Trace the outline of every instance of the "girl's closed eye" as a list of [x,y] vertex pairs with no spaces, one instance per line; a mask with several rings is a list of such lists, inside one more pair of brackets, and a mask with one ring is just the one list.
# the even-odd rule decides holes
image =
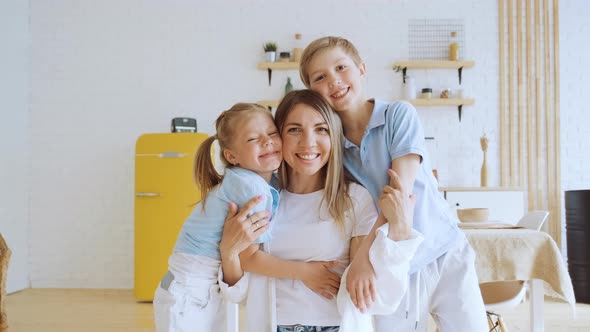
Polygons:
[[314,82],[318,82],[322,80],[325,76],[323,75],[318,75],[320,76],[316,76],[312,81]]
[[248,138],[247,142],[253,142],[258,140],[260,138],[256,137],[251,137],[249,138]]

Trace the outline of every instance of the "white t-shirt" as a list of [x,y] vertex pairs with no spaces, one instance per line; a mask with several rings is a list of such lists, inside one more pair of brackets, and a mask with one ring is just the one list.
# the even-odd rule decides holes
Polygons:
[[[272,239],[267,248],[270,254],[283,259],[305,261],[339,261],[339,266],[333,270],[341,275],[350,262],[349,251],[351,237],[364,236],[369,233],[377,217],[377,212],[370,194],[365,188],[355,183],[351,183],[349,189],[353,205],[351,212],[346,216],[344,229],[331,217],[325,204],[321,204],[322,200],[323,190],[308,194],[294,194],[282,189],[280,196],[280,204],[273,222]],[[316,326],[339,326],[341,318],[337,306],[336,299],[328,300],[307,288],[302,281],[287,279],[276,279],[276,309],[278,325],[289,325],[298,324]]]

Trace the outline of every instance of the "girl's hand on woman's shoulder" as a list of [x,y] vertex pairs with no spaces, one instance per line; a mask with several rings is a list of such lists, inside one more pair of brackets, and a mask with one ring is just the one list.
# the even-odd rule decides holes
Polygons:
[[260,211],[248,217],[249,212],[259,203],[261,197],[255,197],[243,206],[239,212],[235,203],[230,203],[230,209],[224,223],[223,232],[220,244],[220,251],[222,258],[236,258],[240,253],[251,245],[253,241],[263,234],[267,230],[269,221],[269,211]]

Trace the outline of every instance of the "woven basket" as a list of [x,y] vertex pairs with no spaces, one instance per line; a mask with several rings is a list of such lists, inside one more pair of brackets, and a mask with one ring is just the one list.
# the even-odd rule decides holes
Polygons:
[[0,332],[4,332],[8,331],[8,323],[7,319],[5,306],[6,292],[6,280],[8,265],[11,254],[11,252],[3,238],[0,233]]

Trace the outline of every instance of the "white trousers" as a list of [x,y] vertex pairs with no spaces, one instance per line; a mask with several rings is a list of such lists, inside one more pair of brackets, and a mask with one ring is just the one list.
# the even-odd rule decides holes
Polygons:
[[410,276],[410,284],[405,296],[397,310],[391,315],[381,316],[375,315],[375,326],[377,332],[418,331],[427,331],[428,313],[431,314],[440,332],[483,332],[489,330],[483,300],[480,293],[478,280],[475,268],[475,253],[464,236],[460,241],[445,254],[419,271]]
[[221,298],[217,281],[219,262],[205,257],[192,256],[189,260],[183,253],[179,260],[178,254],[174,253],[169,260],[170,272],[162,281],[156,290],[153,303],[156,332],[217,332],[226,330],[226,306]]

